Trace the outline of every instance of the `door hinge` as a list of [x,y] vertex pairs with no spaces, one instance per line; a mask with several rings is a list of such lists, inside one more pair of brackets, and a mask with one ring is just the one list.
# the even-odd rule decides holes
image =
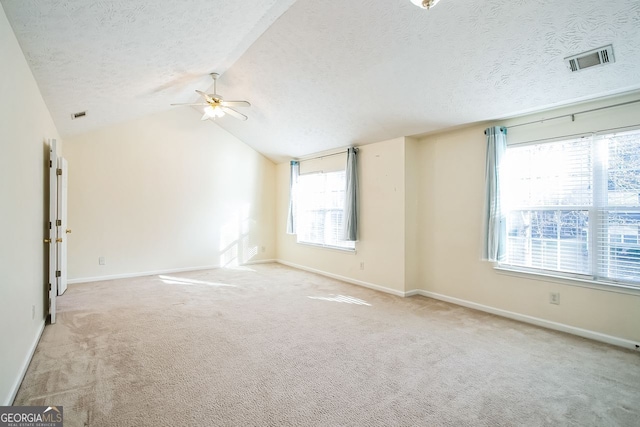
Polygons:
[[56,175],[61,176],[62,174],[62,170],[61,168],[57,168],[56,171]]
[[62,271],[58,270],[56,272],[56,277],[61,277],[61,272]]
[[49,282],[48,287],[49,285],[49,291],[51,291],[51,285]]
[[53,161],[49,160],[49,165],[50,169],[52,166],[52,162]]
[[60,219],[58,219],[57,221],[56,219],[56,224],[57,226],[61,226],[62,224],[62,223]]
[[52,223],[50,222],[49,222],[49,227],[50,231],[52,227]]

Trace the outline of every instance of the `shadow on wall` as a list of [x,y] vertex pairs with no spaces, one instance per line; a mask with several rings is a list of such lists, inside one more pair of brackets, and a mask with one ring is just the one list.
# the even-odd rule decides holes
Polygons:
[[219,265],[222,267],[235,267],[246,263],[258,255],[258,246],[251,242],[250,234],[256,222],[250,218],[250,205],[246,204],[239,208],[236,214],[220,228],[220,258]]

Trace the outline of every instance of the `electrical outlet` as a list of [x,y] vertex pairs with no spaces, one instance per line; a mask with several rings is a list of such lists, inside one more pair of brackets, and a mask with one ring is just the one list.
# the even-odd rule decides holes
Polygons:
[[35,318],[35,305],[32,305],[32,320],[36,319]]
[[549,300],[550,304],[560,305],[560,296],[559,292],[550,292],[549,295]]
[[266,246],[261,246],[261,252],[264,253],[266,252]]
[[360,265],[360,270],[364,270],[364,262],[361,262]]
[[99,265],[106,265],[105,257],[104,256],[100,256],[99,259]]

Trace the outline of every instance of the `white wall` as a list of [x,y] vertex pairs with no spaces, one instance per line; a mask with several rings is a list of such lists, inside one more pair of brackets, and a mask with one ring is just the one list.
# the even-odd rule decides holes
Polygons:
[[[189,108],[176,109],[69,138],[65,142],[65,156],[69,163],[69,226],[73,231],[69,238],[69,278],[76,281],[149,272],[219,266],[275,258],[274,214],[275,165],[270,161],[212,122],[201,122],[197,112]],[[99,265],[99,257],[104,257],[106,265]]]
[[[283,262],[331,274],[374,287],[380,287],[398,293],[404,293],[405,287],[405,137],[360,147],[358,155],[360,202],[359,240],[356,244],[356,253],[297,244],[295,236],[286,234],[286,220],[289,196],[289,163],[278,164],[277,183],[277,236],[278,258]],[[363,261],[365,270],[360,270],[360,265]]]
[[[421,289],[445,296],[563,324],[633,341],[640,342],[640,294],[632,295],[585,288],[552,281],[501,274],[494,270],[491,264],[480,260],[486,139],[482,131],[490,125],[480,125],[424,138],[419,141],[418,156],[421,165],[419,205],[421,225],[419,229],[423,261],[420,272]],[[513,128],[508,131],[508,140],[513,142],[531,140],[543,137],[573,134],[640,123],[640,104],[628,107],[623,107],[577,116],[575,122],[568,118],[525,127]],[[511,125],[628,100],[633,98],[626,97],[500,122],[501,125]],[[560,293],[560,305],[549,305],[549,295],[551,291]]]
[[[4,244],[0,246],[0,405],[11,404],[34,345],[43,327],[46,317],[44,272],[46,264],[44,239],[46,216],[45,168],[48,157],[47,138],[58,138],[58,134],[47,108],[6,17],[4,11],[0,6],[0,62],[2,70],[0,85],[0,218],[4,227],[3,238]],[[35,307],[35,315],[32,319],[32,307]]]
[[418,154],[419,144],[417,140],[410,138],[405,138],[405,193],[404,197],[405,213],[405,227],[404,231],[405,245],[405,278],[404,291],[407,292],[420,288],[419,266],[422,264],[422,253],[421,255],[422,244],[419,231],[421,222],[420,217],[420,201],[419,194],[420,182],[419,177],[421,166],[418,160]]

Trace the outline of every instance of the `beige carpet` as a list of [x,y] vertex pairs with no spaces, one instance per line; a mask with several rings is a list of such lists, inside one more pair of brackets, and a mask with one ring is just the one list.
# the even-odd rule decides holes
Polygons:
[[640,354],[630,351],[531,326],[422,297],[399,298],[275,264],[264,264],[241,269],[222,269],[74,285],[59,300],[58,323],[46,328],[16,400],[15,405],[63,405],[66,426],[481,426],[640,426]]

